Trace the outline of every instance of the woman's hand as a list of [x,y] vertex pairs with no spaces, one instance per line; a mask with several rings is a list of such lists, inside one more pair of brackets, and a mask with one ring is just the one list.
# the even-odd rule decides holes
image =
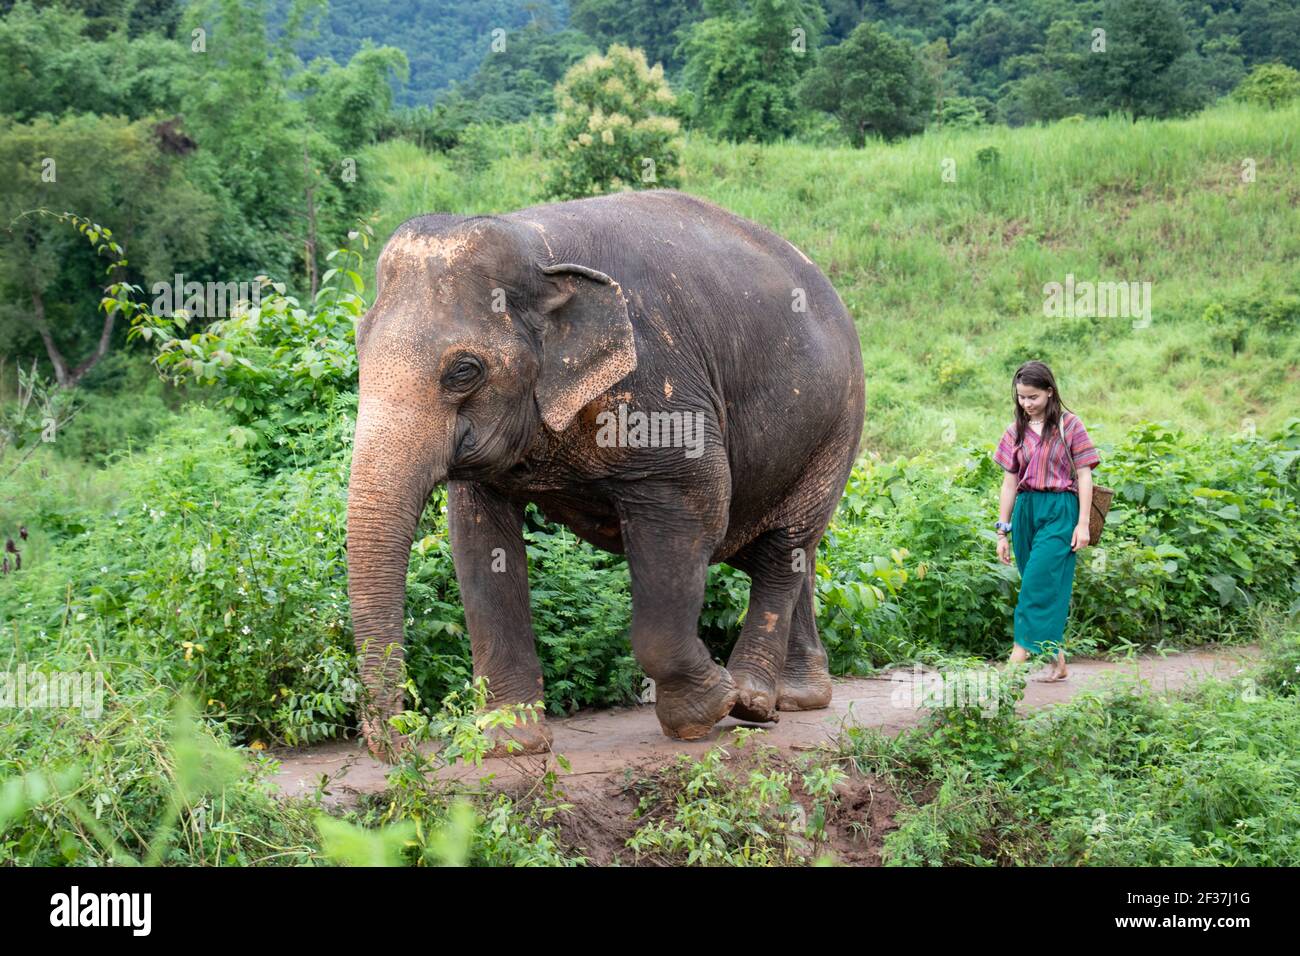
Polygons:
[[998,537],[997,552],[999,558],[1003,564],[1011,564],[1009,541],[1005,534]]
[[1081,550],[1090,544],[1090,526],[1089,522],[1081,521],[1074,530],[1072,538],[1072,551],[1076,552]]

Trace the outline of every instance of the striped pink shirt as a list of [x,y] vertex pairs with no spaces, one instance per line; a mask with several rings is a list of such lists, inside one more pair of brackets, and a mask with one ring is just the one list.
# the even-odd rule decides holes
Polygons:
[[1077,482],[1071,471],[1071,459],[1075,468],[1096,466],[1100,461],[1100,457],[1080,419],[1071,412],[1063,412],[1061,420],[1061,434],[1054,433],[1046,438],[1041,437],[1026,424],[1022,446],[1015,446],[1015,422],[1008,426],[1001,438],[993,458],[1006,471],[1018,474],[1017,490],[1056,491],[1071,491],[1077,493]]

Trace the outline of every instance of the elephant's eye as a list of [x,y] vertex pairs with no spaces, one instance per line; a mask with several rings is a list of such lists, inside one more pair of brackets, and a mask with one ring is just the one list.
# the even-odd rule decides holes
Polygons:
[[484,373],[483,363],[476,357],[467,353],[456,358],[442,377],[442,383],[445,388],[454,391],[467,391],[478,383]]

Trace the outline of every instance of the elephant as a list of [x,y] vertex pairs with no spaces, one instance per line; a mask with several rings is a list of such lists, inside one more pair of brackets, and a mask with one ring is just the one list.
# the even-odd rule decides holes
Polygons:
[[[446,482],[449,539],[477,676],[486,676],[491,706],[541,701],[544,683],[532,625],[522,516],[528,503],[596,548],[625,555],[631,580],[631,650],[655,688],[655,712],[665,736],[699,740],[727,715],[754,722],[777,721],[780,712],[828,707],[832,681],[814,617],[815,552],[847,484],[863,430],[865,378],[856,325],[829,280],[804,253],[775,233],[707,201],[673,190],[655,188],[540,205],[501,215],[422,215],[400,225],[385,244],[377,264],[377,297],[355,328],[359,388],[346,516],[348,591],[364,692],[360,730],[373,753],[392,760],[396,736],[386,718],[401,711],[406,574],[417,523],[435,485]],[[709,566],[725,562],[751,577],[748,611],[726,667],[716,663],[697,633]],[[509,728],[493,750],[545,751],[554,739],[544,718]]]

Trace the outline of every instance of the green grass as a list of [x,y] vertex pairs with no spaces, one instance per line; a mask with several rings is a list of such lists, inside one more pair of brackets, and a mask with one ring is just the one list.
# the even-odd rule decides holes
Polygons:
[[[1031,129],[935,134],[859,151],[796,144],[729,146],[693,137],[684,150],[685,189],[770,226],[801,247],[830,274],[861,329],[868,376],[867,452],[906,461],[865,463],[851,482],[832,540],[820,555],[823,638],[839,672],[910,657],[1000,653],[1008,643],[1012,580],[993,562],[989,532],[998,471],[986,456],[1010,414],[1009,377],[1022,359],[1046,358],[1103,449],[1102,479],[1123,489],[1102,565],[1079,572],[1078,649],[1122,648],[1169,641],[1274,638],[1255,693],[1224,686],[1167,706],[1121,695],[1061,707],[1054,716],[969,725],[963,714],[941,714],[925,734],[891,744],[856,740],[841,754],[925,797],[886,847],[891,862],[1295,863],[1296,687],[1295,471],[1296,423],[1267,445],[1231,435],[1275,432],[1297,411],[1297,149],[1300,107],[1272,113],[1222,106],[1190,120],[1159,124],[1098,120]],[[23,664],[106,672],[106,718],[95,722],[52,710],[0,725],[0,863],[321,863],[401,852],[400,829],[382,832],[374,846],[349,829],[318,833],[310,806],[273,800],[246,750],[233,758],[226,748],[267,732],[329,737],[350,721],[341,542],[351,394],[311,407],[293,427],[265,428],[273,468],[232,437],[231,415],[208,407],[177,410],[184,396],[115,357],[86,388],[86,407],[54,446],[43,447],[0,488],[0,533],[28,525],[23,571],[0,579],[0,669]],[[622,634],[626,572],[561,534],[532,533],[535,611],[553,709],[610,702],[639,683]],[[421,211],[505,212],[542,200],[546,143],[540,126],[483,131],[448,158],[395,141],[369,150],[362,165],[390,179],[376,235]],[[462,613],[435,502],[410,571],[410,666],[425,701],[462,684],[470,663]],[[645,852],[675,860],[719,848],[719,826],[765,828],[778,777],[673,803],[673,820],[640,831]],[[1070,273],[1081,279],[1154,282],[1153,322],[1043,319],[1041,285]],[[475,862],[574,863],[530,810],[497,801],[457,838]],[[419,860],[442,861],[452,826],[445,797],[412,772],[393,777],[387,803],[351,818],[362,826],[420,824]],[[713,641],[734,636],[747,589],[741,574],[715,569],[702,627]],[[207,727],[169,720],[170,703],[185,690],[197,694]],[[675,781],[688,789],[717,768],[703,762]],[[754,846],[722,843],[722,858],[752,860]],[[267,416],[291,406],[289,385],[278,384]],[[566,602],[573,593],[605,595],[577,615]],[[195,776],[187,752],[225,771]],[[1193,437],[1176,436],[1141,420],[1165,420]],[[1255,160],[1256,182],[1240,182],[1243,159]],[[942,181],[943,159],[955,160],[956,182]],[[787,844],[757,849],[785,859]]]
[[1021,719],[1010,707],[1023,693],[1023,683],[1002,681],[1000,706],[995,717],[981,720],[979,708],[937,707],[924,725],[893,738],[874,728],[851,728],[840,740],[839,754],[889,783],[901,798],[900,827],[886,837],[883,854],[886,865],[1295,866],[1300,860],[1300,807],[1294,797],[1300,778],[1300,713],[1294,695],[1300,635],[1295,619],[1264,611],[1251,619],[1265,656],[1250,672],[1230,679],[1208,678],[1178,694],[1162,695],[1159,688],[1116,675],[1066,702]]
[[[1022,361],[1038,357],[1053,366],[1066,403],[1080,412],[1097,442],[1108,443],[1140,419],[1163,420],[1191,431],[1237,432],[1247,418],[1265,433],[1300,407],[1300,336],[1272,337],[1251,331],[1241,352],[1225,355],[1199,317],[1208,305],[1266,290],[1294,292],[1300,241],[1294,212],[1300,199],[1300,106],[1272,112],[1225,104],[1191,119],[1161,123],[1100,119],[1032,128],[930,133],[895,144],[857,150],[788,143],[768,146],[720,144],[698,136],[686,140],[682,187],[775,230],[803,249],[830,276],[861,329],[868,384],[866,450],[885,457],[982,439],[993,442],[1012,413],[1010,375]],[[536,128],[514,127],[501,134],[500,143],[446,156],[427,155],[408,143],[390,142],[372,149],[366,162],[391,180],[376,232],[381,240],[404,218],[424,212],[498,213],[542,201],[546,142]],[[1095,281],[1150,281],[1153,301],[1151,327],[1134,330],[1125,319],[1082,328],[1042,317],[1043,285],[1069,274]],[[942,181],[944,159],[955,161],[956,182]],[[1242,163],[1254,160],[1255,182],[1242,182]],[[981,164],[978,153],[996,147],[997,161]]]

